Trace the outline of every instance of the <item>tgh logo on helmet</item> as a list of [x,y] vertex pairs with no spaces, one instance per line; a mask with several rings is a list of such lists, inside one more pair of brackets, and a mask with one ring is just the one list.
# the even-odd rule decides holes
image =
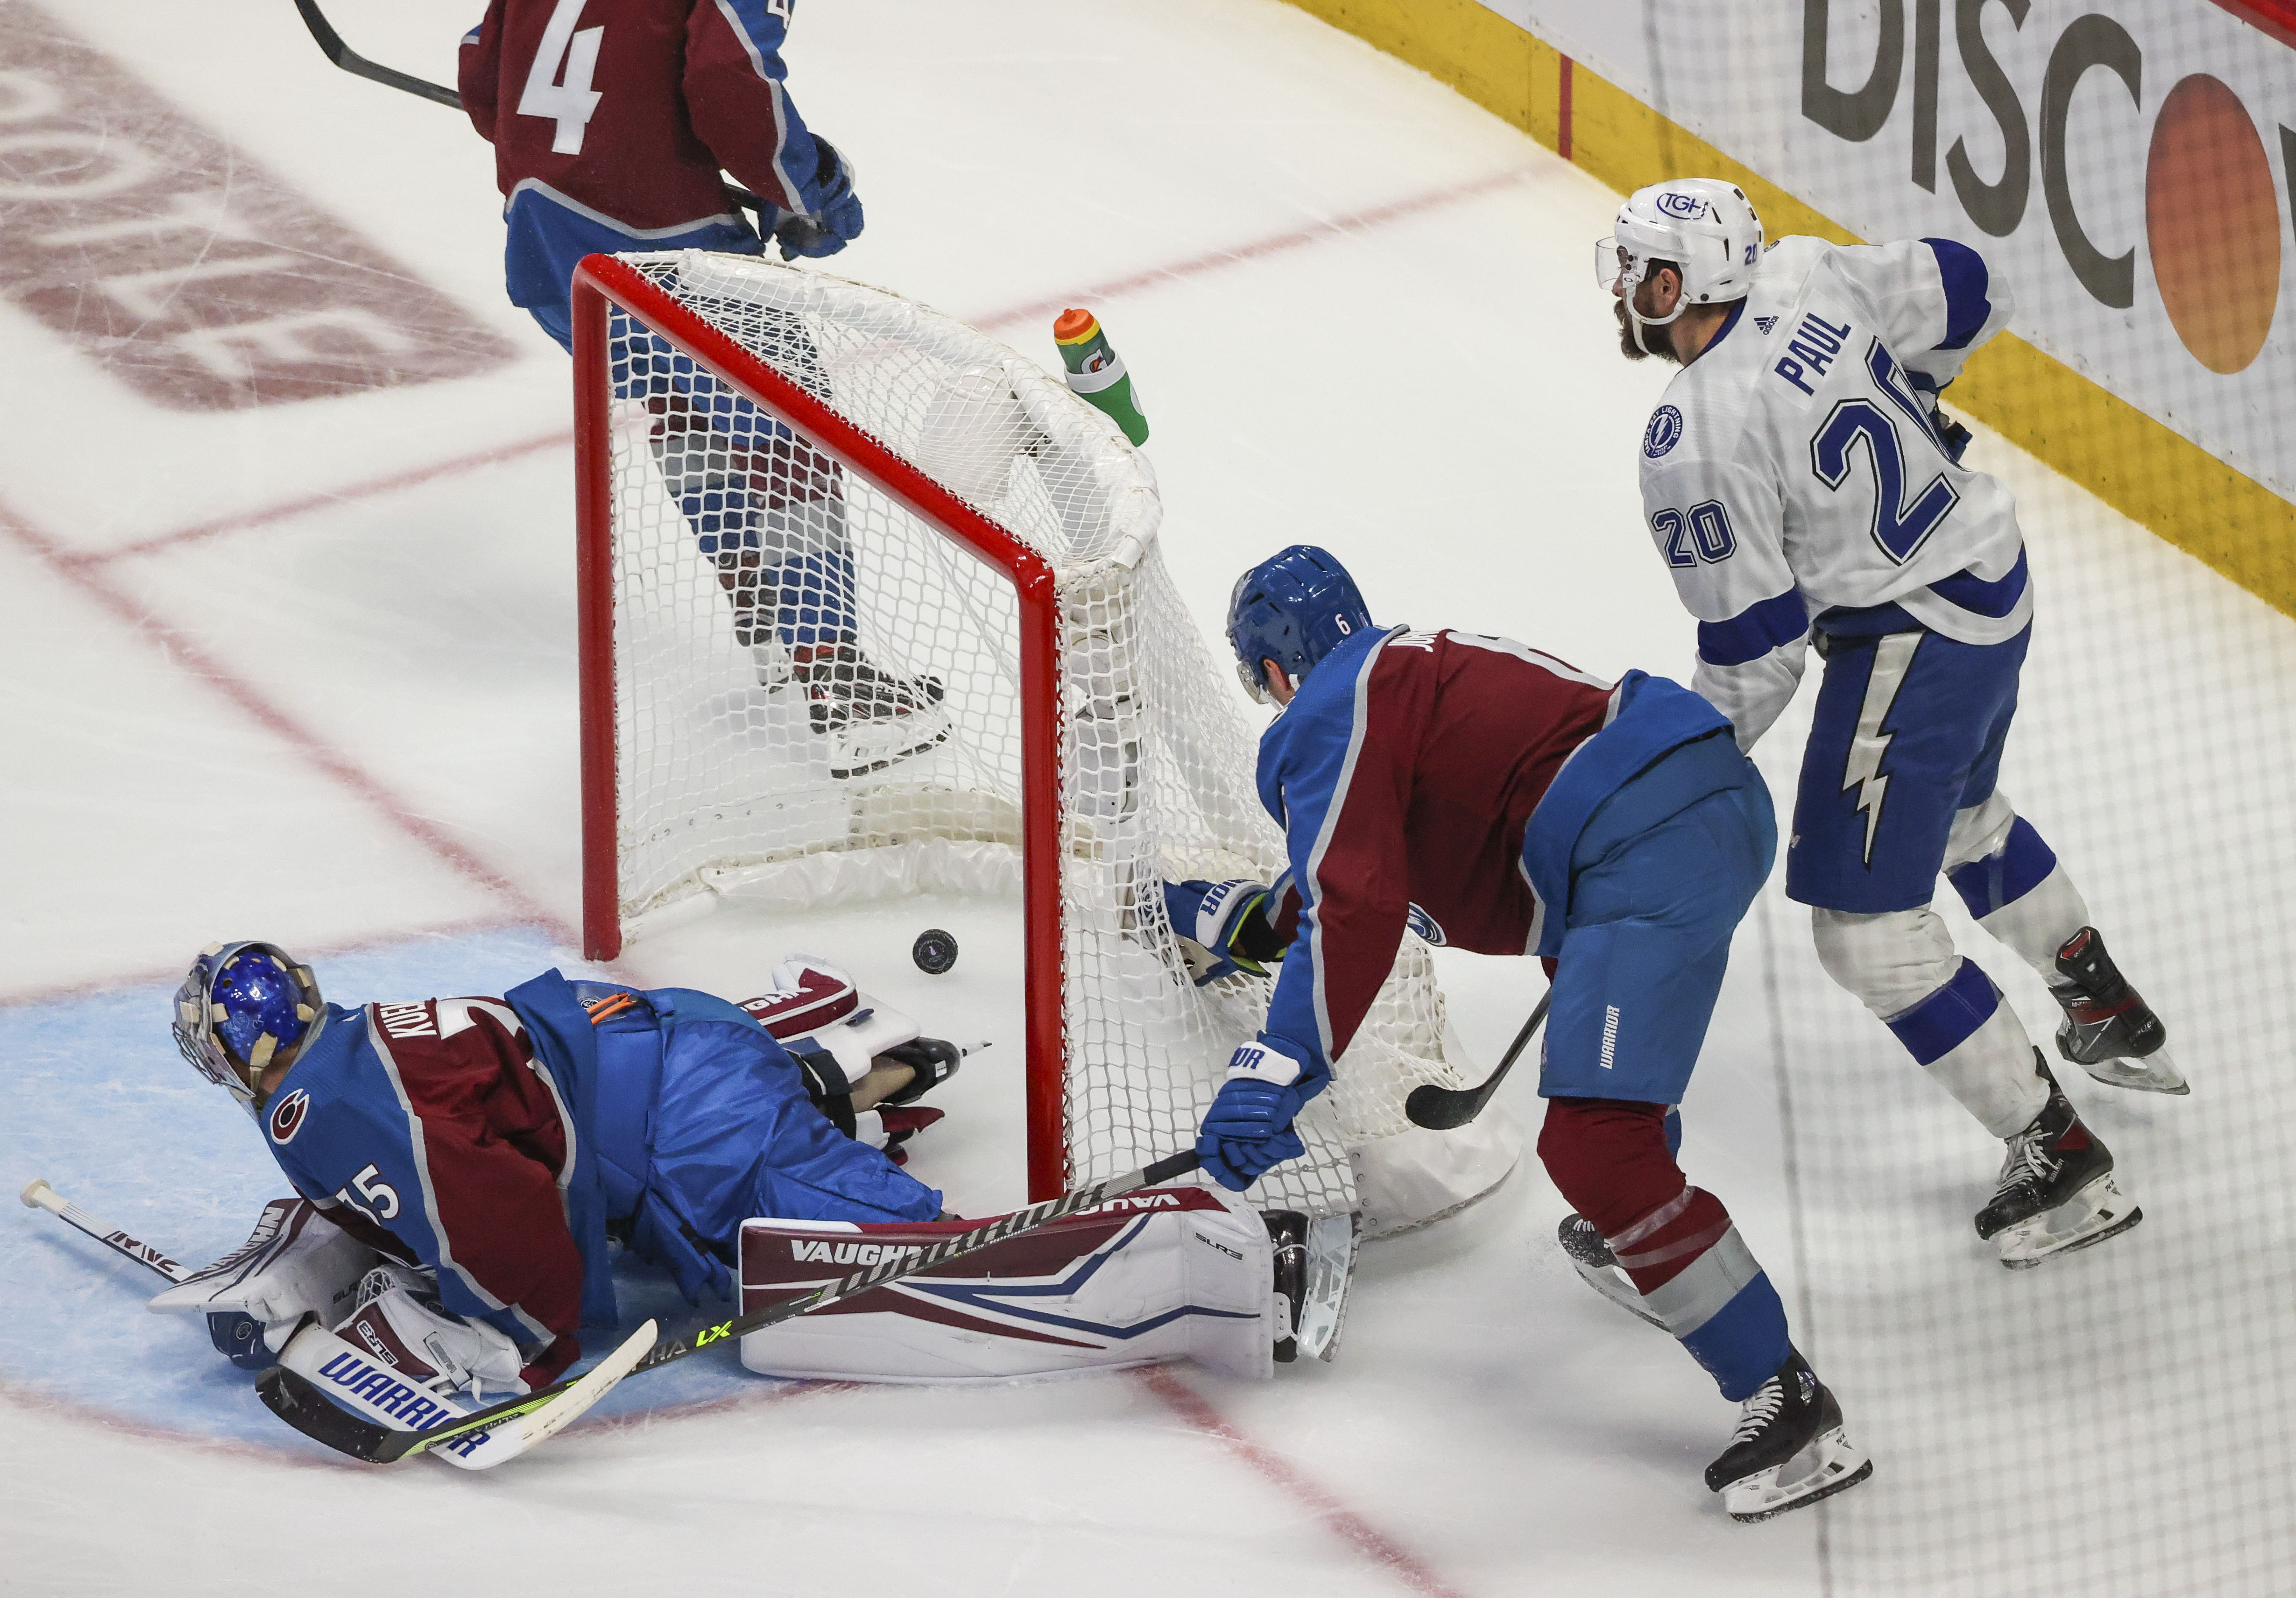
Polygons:
[[1709,202],[1695,195],[1669,191],[1657,197],[1655,204],[1660,212],[1679,219],[1691,220],[1705,217],[1710,211]]

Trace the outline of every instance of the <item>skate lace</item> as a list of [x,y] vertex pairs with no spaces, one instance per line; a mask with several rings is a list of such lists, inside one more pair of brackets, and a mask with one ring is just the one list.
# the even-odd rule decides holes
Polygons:
[[1784,1404],[1783,1386],[1774,1376],[1743,1403],[1740,1419],[1729,1446],[1734,1447],[1758,1437],[1776,1419]]
[[2022,1135],[2013,1140],[1993,1196],[1996,1203],[2021,1190],[2044,1185],[2054,1177],[2061,1162],[2050,1153],[2042,1136]]

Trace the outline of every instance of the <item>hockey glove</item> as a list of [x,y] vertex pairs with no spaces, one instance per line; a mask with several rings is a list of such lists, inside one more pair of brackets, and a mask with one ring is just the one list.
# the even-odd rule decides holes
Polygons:
[[525,1394],[529,1388],[522,1374],[524,1361],[512,1339],[491,1325],[465,1320],[446,1310],[431,1294],[431,1279],[425,1273],[388,1263],[376,1266],[360,1284],[358,1306],[335,1330],[344,1340],[375,1351],[404,1380],[442,1396],[465,1388],[481,1404],[495,1397]]
[[1204,1170],[1224,1187],[1242,1192],[1275,1164],[1302,1156],[1306,1148],[1292,1124],[1303,1105],[1326,1084],[1329,1074],[1315,1067],[1290,1044],[1264,1035],[1258,1042],[1239,1047],[1232,1059],[1226,1077],[1201,1124],[1196,1147]]
[[1240,972],[1264,976],[1284,951],[1268,918],[1275,907],[1275,890],[1260,883],[1234,878],[1216,885],[1198,879],[1162,884],[1168,915],[1180,943],[1194,984],[1199,987]]
[[774,233],[784,259],[804,257],[818,259],[835,254],[860,235],[865,224],[863,207],[854,191],[854,169],[828,141],[816,136],[818,165],[816,182],[820,195],[811,214],[786,217],[776,224]]
[[1958,465],[1972,438],[1969,429],[1941,409],[1941,386],[1919,373],[1908,374],[1919,400],[1928,416],[1944,451],[1952,462]]

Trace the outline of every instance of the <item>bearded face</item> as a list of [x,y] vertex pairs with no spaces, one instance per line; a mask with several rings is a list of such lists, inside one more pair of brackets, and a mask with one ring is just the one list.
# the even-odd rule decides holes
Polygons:
[[[1636,340],[1636,330],[1628,316],[1626,297],[1621,295],[1614,297],[1613,308],[1620,332],[1620,348],[1624,358],[1636,361],[1656,355],[1663,359],[1681,364],[1672,344],[1670,334],[1665,326],[1651,330],[1652,347],[1646,349]],[[1655,302],[1659,273],[1655,271],[1633,289],[1636,312],[1647,318],[1659,313]]]

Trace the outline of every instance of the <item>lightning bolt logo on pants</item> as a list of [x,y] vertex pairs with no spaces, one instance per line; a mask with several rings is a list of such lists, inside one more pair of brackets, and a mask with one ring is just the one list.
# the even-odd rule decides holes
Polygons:
[[1841,791],[1859,790],[1855,807],[1866,817],[1863,864],[1869,865],[1890,780],[1881,770],[1882,760],[1896,734],[1882,731],[1882,724],[1901,688],[1925,633],[1917,631],[1889,635],[1880,638],[1844,771]]

